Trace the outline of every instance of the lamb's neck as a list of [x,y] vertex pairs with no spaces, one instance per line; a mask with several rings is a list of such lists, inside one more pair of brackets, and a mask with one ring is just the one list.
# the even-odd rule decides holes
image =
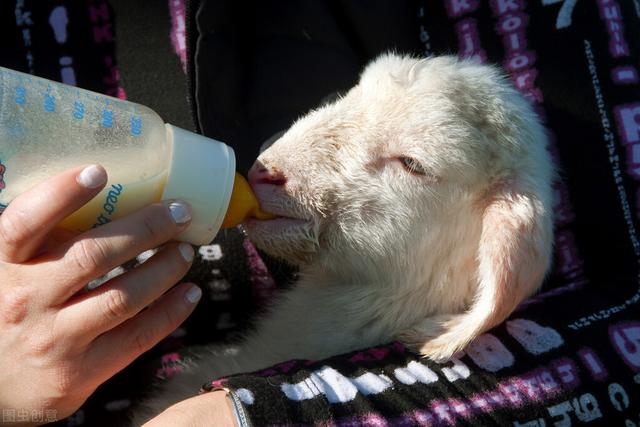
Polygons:
[[408,277],[407,270],[403,270],[394,268],[387,263],[387,265],[372,265],[365,268],[361,266],[341,265],[337,261],[329,268],[324,264],[313,264],[300,269],[298,284],[303,284],[304,286],[325,288],[334,286],[339,287],[361,287],[370,289],[382,287],[386,287],[395,282],[405,282]]
[[[384,292],[402,293],[417,288],[422,290],[436,286],[446,286],[453,281],[467,280],[467,271],[460,269],[469,261],[474,262],[474,252],[452,255],[453,251],[460,250],[453,245],[438,245],[440,250],[418,250],[401,257],[390,257],[377,260],[371,260],[359,259],[357,263],[345,261],[346,258],[337,257],[331,260],[324,260],[310,264],[301,268],[299,272],[299,282],[308,287],[362,287],[370,290],[379,289]],[[428,253],[430,255],[418,255]]]
[[[369,270],[359,269],[355,271],[330,269],[308,266],[302,269],[298,282],[277,301],[268,315],[260,321],[257,332],[247,343],[243,351],[250,354],[264,354],[262,361],[274,362],[294,357],[316,359],[390,341],[424,318],[450,306],[444,299],[449,298],[452,292],[445,293],[443,298],[438,298],[432,289],[444,289],[422,281],[424,273],[415,266],[400,267],[388,265],[386,269],[380,268]],[[435,276],[429,276],[428,280],[440,280]]]
[[[413,245],[411,250],[399,251],[396,255],[377,260],[361,258],[354,261],[352,257],[337,257],[331,260],[325,259],[302,268],[296,286],[306,289],[321,289],[323,293],[344,293],[346,289],[355,294],[366,295],[368,299],[392,302],[396,304],[388,309],[406,310],[409,306],[419,315],[430,315],[446,312],[451,313],[463,310],[473,297],[476,284],[477,262],[476,258],[478,233],[466,235],[452,236],[435,234],[432,240]],[[403,256],[396,256],[402,251]]]

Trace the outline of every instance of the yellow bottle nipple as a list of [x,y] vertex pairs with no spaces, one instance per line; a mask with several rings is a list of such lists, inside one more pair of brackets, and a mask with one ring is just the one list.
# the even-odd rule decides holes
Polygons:
[[222,228],[230,228],[239,224],[245,219],[250,217],[264,220],[276,218],[278,216],[262,211],[260,208],[259,203],[250,186],[244,177],[236,172],[229,206],[222,224]]

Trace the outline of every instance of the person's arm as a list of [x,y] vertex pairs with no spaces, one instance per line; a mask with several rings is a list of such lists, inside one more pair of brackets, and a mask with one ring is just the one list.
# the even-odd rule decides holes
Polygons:
[[194,284],[183,284],[169,290],[189,270],[193,257],[193,249],[188,245],[171,242],[142,265],[110,280],[97,288],[86,292],[85,285],[147,249],[166,243],[189,225],[190,209],[185,203],[165,202],[151,205],[129,216],[78,235],[61,236],[54,228],[57,224],[90,200],[104,187],[108,177],[102,167],[93,165],[73,169],[60,174],[15,199],[0,217],[0,367],[0,409],[10,411],[53,411],[56,418],[61,419],[76,410],[98,386],[172,331],[191,313],[200,296],[200,290]]

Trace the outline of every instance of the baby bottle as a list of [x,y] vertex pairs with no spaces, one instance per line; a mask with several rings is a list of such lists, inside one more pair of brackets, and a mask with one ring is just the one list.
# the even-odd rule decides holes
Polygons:
[[81,164],[100,163],[107,171],[109,180],[105,188],[86,205],[63,221],[60,227],[79,232],[113,221],[151,203],[165,199],[181,199],[192,206],[192,223],[177,239],[195,244],[208,244],[223,224],[227,227],[236,225],[249,215],[265,219],[273,216],[261,212],[250,188],[241,176],[235,173],[235,157],[232,149],[222,143],[165,123],[156,113],[147,107],[0,67],[0,210],[4,209],[16,196],[57,173]]

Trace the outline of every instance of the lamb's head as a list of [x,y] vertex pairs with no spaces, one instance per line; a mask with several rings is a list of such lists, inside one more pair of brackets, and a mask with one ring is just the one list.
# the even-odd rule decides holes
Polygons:
[[[299,120],[258,158],[248,177],[264,209],[283,217],[268,221],[250,220],[245,224],[250,237],[262,250],[298,265],[309,265],[350,274],[378,274],[382,270],[405,271],[429,275],[424,269],[472,269],[469,280],[478,282],[489,276],[530,274],[538,286],[547,267],[551,243],[550,196],[551,167],[543,130],[526,101],[491,67],[447,57],[420,60],[385,54],[364,70],[359,83],[341,98],[312,112]],[[514,266],[529,257],[523,271]],[[531,285],[523,293],[532,293]]]

